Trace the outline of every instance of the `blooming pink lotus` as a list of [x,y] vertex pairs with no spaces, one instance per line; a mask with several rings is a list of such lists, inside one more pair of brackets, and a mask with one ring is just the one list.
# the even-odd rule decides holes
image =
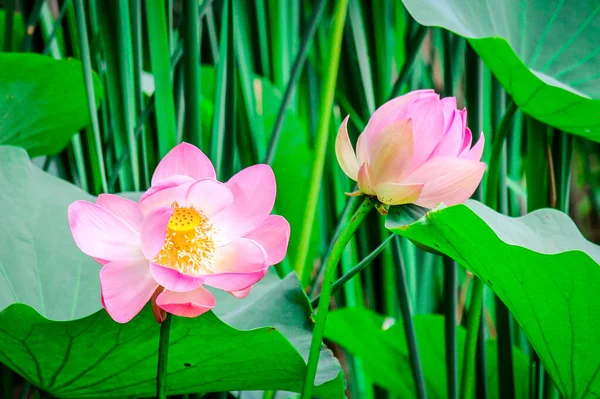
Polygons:
[[473,194],[481,180],[485,169],[485,164],[480,162],[484,145],[484,135],[471,149],[472,133],[466,126],[466,110],[457,110],[455,97],[441,98],[431,90],[418,90],[396,98],[384,104],[371,117],[365,129],[358,139],[355,154],[347,132],[348,116],[341,124],[336,141],[336,153],[339,164],[347,176],[357,182],[359,191],[353,194],[364,194],[377,197],[382,204],[391,205],[413,203],[431,209],[441,202],[451,205],[463,202]]
[[74,240],[81,250],[101,263],[100,280],[103,306],[115,321],[122,323],[129,322],[152,297],[154,307],[179,316],[196,317],[215,306],[215,298],[203,285],[207,285],[229,292],[238,298],[246,296],[253,285],[263,278],[269,266],[280,262],[286,254],[290,231],[289,223],[282,216],[270,215],[276,197],[276,182],[271,168],[267,165],[254,165],[239,172],[226,183],[215,180],[215,171],[209,159],[197,147],[184,143],[176,147],[163,158],[153,175],[151,188],[142,195],[139,203],[115,195],[101,194],[95,204],[85,201],[78,201],[69,206],[68,215]]

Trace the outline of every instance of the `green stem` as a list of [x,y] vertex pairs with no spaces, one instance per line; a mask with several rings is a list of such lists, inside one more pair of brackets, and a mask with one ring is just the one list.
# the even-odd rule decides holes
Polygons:
[[4,39],[3,48],[5,52],[10,52],[12,49],[12,44],[13,38],[12,38],[14,22],[15,0],[8,0],[4,2],[5,14]]
[[[144,95],[142,88],[143,54],[143,37],[142,14],[142,7],[141,0],[131,0],[130,7],[132,38],[134,83],[135,91],[135,104],[136,126],[134,130],[135,141],[138,141],[137,126],[137,119],[144,109],[145,105]],[[150,150],[145,132],[145,123],[142,125],[140,134],[141,138],[142,167],[143,177],[142,183],[144,187],[149,187],[151,178],[149,164],[149,152]],[[122,154],[128,154],[125,150]]]
[[319,124],[316,136],[316,142],[314,160],[303,220],[304,221],[300,236],[295,267],[296,272],[301,276],[301,281],[305,287],[310,275],[310,268],[306,264],[310,242],[322,180],[327,146],[330,137],[329,132],[332,109],[339,66],[342,39],[347,9],[348,0],[341,0],[336,3],[330,35],[330,46],[329,61],[324,79],[320,111]]
[[176,144],[176,136],[175,107],[173,93],[173,86],[171,78],[170,51],[164,0],[148,0],[146,3],[146,12],[148,31],[148,41],[150,52],[150,59],[155,85],[156,111],[159,153],[161,157],[165,156]]
[[88,109],[90,116],[91,125],[93,133],[94,145],[96,151],[101,180],[102,192],[108,192],[108,187],[104,162],[103,149],[99,123],[96,108],[96,102],[94,90],[89,43],[88,38],[83,0],[75,0],[76,19],[77,23],[79,41],[81,52],[81,59],[88,104]]
[[557,188],[558,195],[557,208],[563,212],[569,214],[569,209],[570,182],[571,180],[571,161],[573,152],[572,147],[572,135],[564,132],[560,132],[560,171],[558,175],[559,176],[560,184]]
[[416,398],[421,399],[426,399],[427,395],[425,385],[423,370],[420,359],[415,327],[413,321],[410,296],[409,294],[405,267],[402,260],[400,244],[400,238],[395,235],[395,245],[392,252],[394,257],[394,262],[399,270],[396,271],[397,285],[397,290],[398,300],[403,321],[404,332],[409,353],[409,358],[416,390]]
[[445,355],[447,379],[447,391],[449,399],[458,399],[458,367],[457,334],[458,281],[457,272],[457,264],[450,258],[445,256],[443,259],[444,269],[444,287],[445,341],[446,355]]
[[129,5],[128,2],[118,2],[118,8],[117,13],[120,23],[116,24],[118,52],[119,52],[118,62],[123,110],[124,124],[126,131],[126,140],[129,153],[129,158],[133,179],[133,191],[140,191],[140,172],[138,156],[138,148],[134,133],[136,121],[136,104],[134,88],[134,67],[133,52]]
[[375,200],[367,196],[361,205],[340,234],[327,257],[325,263],[325,272],[321,295],[321,299],[318,306],[315,325],[312,338],[304,383],[301,398],[304,399],[310,399],[316,373],[317,366],[324,333],[327,314],[328,314],[334,279],[337,265],[349,240],[353,235],[360,224],[375,204]]
[[[368,255],[359,263],[337,280],[335,282],[333,285],[331,294],[335,293],[346,284],[346,283],[363,270],[372,262],[374,258],[380,254],[386,247],[390,242],[393,239],[394,235],[391,235],[385,240],[374,250]],[[312,306],[315,307],[319,304],[320,294],[311,300]]]
[[[62,27],[62,23],[65,16],[70,5],[70,0],[67,0],[61,7],[59,14],[55,21],[53,23],[52,28],[49,34],[46,39],[46,43],[42,54],[47,55],[51,52],[53,47],[56,43],[56,38]],[[42,9],[43,14],[44,9]],[[47,5],[43,6],[46,7]]]
[[282,100],[272,132],[265,161],[266,164],[272,165],[280,138],[286,111],[293,96],[296,88],[298,79],[302,71],[308,55],[310,47],[320,21],[321,21],[327,0],[320,0],[312,16],[296,57],[293,64],[291,74]]
[[460,388],[460,399],[473,399],[475,391],[475,375],[476,357],[477,343],[480,323],[480,319],[482,314],[483,296],[484,283],[479,278],[473,277],[473,283],[467,323],[467,334],[465,343],[462,370],[462,374]]
[[512,120],[517,110],[516,104],[511,100],[507,106],[506,110],[495,133],[488,167],[486,185],[486,203],[490,208],[497,209],[498,203],[498,191],[499,173],[501,165],[501,158],[503,147],[511,125]]
[[200,98],[201,94],[200,67],[200,19],[198,16],[198,1],[183,1],[183,46],[184,50],[183,55],[185,84],[184,88],[186,113],[185,114],[185,132],[184,136],[193,144],[202,148],[202,132],[200,114]]
[[168,312],[165,319],[160,327],[160,333],[158,353],[157,382],[157,399],[166,399],[167,395],[167,365],[169,346],[169,342],[171,322],[172,315]]

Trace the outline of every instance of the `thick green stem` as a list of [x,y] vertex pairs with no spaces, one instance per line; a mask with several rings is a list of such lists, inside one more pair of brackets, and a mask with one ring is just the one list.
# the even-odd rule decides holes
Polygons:
[[169,347],[169,343],[171,320],[172,316],[168,312],[165,319],[160,327],[160,333],[158,353],[157,382],[157,399],[166,399],[167,395],[167,364]]
[[447,379],[447,391],[449,399],[456,399],[458,396],[458,367],[457,334],[458,281],[456,264],[450,257],[444,257],[443,261],[444,267],[444,303],[445,325],[445,341],[446,355],[445,355]]
[[347,9],[348,0],[340,0],[336,5],[332,22],[329,61],[323,81],[323,87],[318,130],[316,136],[315,154],[306,204],[303,227],[301,231],[295,267],[296,271],[301,277],[304,287],[308,281],[310,276],[310,268],[306,263],[319,194],[321,187],[324,166],[327,146],[330,137],[329,132],[332,109],[338,72],[343,32]]
[[467,322],[467,334],[465,343],[460,391],[460,399],[473,399],[475,391],[475,374],[477,342],[482,311],[482,307],[484,283],[480,279],[475,277],[473,282],[469,312]]
[[[359,263],[338,279],[333,285],[332,290],[332,295],[336,292],[346,284],[346,283],[363,270],[372,262],[375,257],[381,253],[390,242],[393,239],[394,235],[391,235],[386,239],[374,250],[368,255]],[[315,296],[311,302],[314,307],[318,305],[320,297],[320,295]]]
[[325,263],[325,271],[321,294],[321,299],[318,306],[315,325],[312,338],[309,355],[305,379],[301,399],[310,399],[314,382],[325,327],[326,319],[328,313],[336,269],[338,263],[348,242],[353,235],[360,224],[375,204],[375,200],[367,196],[361,205],[340,234],[327,257]]

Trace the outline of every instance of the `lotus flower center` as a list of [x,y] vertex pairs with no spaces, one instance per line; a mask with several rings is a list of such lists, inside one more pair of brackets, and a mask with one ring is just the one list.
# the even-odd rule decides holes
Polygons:
[[180,207],[176,202],[172,204],[174,211],[168,222],[165,243],[156,257],[155,262],[163,266],[172,268],[189,275],[198,275],[212,273],[212,262],[216,246],[214,240],[216,230],[205,215],[193,207]]

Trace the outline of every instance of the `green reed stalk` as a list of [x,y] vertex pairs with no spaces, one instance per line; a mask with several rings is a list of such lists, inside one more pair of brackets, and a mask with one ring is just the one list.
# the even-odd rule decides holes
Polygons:
[[183,9],[183,53],[184,79],[185,83],[184,87],[185,103],[186,108],[185,117],[185,131],[184,136],[191,143],[202,148],[202,134],[200,106],[201,89],[200,72],[200,19],[198,16],[198,3],[195,1],[185,1],[182,3]]
[[477,343],[482,314],[484,282],[475,276],[472,282],[471,304],[468,312],[467,327],[467,334],[465,342],[461,382],[460,387],[460,399],[472,399],[475,395],[475,374]]
[[310,276],[310,265],[306,265],[311,236],[322,179],[329,133],[331,115],[338,72],[343,32],[347,8],[348,0],[340,0],[336,5],[333,18],[330,46],[329,61],[323,83],[318,130],[316,136],[315,153],[305,210],[303,219],[304,223],[300,235],[295,270],[300,275],[303,286],[307,286]]
[[447,378],[447,394],[449,399],[458,399],[458,360],[457,337],[457,320],[458,298],[458,280],[457,265],[455,261],[445,255],[443,259],[444,271],[444,319],[445,345],[446,353],[445,357]]
[[291,73],[277,116],[271,135],[265,161],[266,164],[272,165],[273,163],[279,141],[281,137],[281,132],[286,112],[295,92],[299,78],[304,66],[316,32],[323,15],[327,0],[320,0],[316,7],[310,20],[305,34],[300,45],[300,47],[293,64]]
[[356,230],[375,204],[375,200],[369,197],[365,197],[362,204],[354,214],[347,225],[343,229],[325,260],[325,271],[321,294],[321,299],[318,306],[315,324],[309,354],[305,378],[301,395],[301,399],[311,399],[312,390],[314,383],[321,346],[325,328],[326,318],[328,313],[337,264],[342,256],[347,243],[354,234]]
[[416,390],[416,397],[419,399],[426,399],[427,395],[425,385],[423,370],[420,358],[415,327],[413,321],[410,296],[409,294],[406,273],[401,253],[400,238],[396,235],[392,252],[397,269],[396,273],[397,283],[397,290],[398,300],[402,317],[405,336],[409,354],[410,363]]
[[410,37],[404,64],[391,90],[389,98],[395,97],[399,95],[413,67],[418,54],[419,50],[428,30],[428,28],[424,26],[419,26],[416,33]]
[[136,105],[134,87],[135,82],[134,75],[134,66],[132,40],[129,5],[127,2],[122,1],[118,3],[117,15],[120,23],[116,24],[117,42],[117,46],[119,54],[118,63],[123,110],[124,126],[126,130],[126,140],[129,153],[129,158],[133,181],[133,191],[140,191],[140,171],[138,157],[138,148],[134,133],[136,121]]
[[99,173],[101,178],[101,186],[104,193],[108,192],[108,187],[105,168],[102,142],[98,117],[96,110],[96,102],[93,83],[90,51],[85,17],[83,0],[75,0],[75,7],[78,32],[78,36],[81,53],[81,58],[87,98],[88,102],[88,107],[93,134],[94,146],[97,156]]
[[13,34],[15,5],[15,0],[6,0],[4,3],[5,15],[4,38],[3,48],[5,52],[10,52],[12,49]]
[[155,85],[156,109],[159,155],[163,157],[177,144],[176,139],[176,129],[175,106],[173,94],[173,86],[171,78],[170,51],[164,0],[147,0],[146,7],[146,13],[148,29],[148,41],[150,52],[150,58]]
[[216,73],[217,86],[215,90],[215,112],[213,117],[212,136],[212,158],[214,162],[217,175],[221,180],[227,180],[233,173],[233,160],[235,153],[235,76],[234,72],[235,58],[233,37],[234,29],[233,24],[234,20],[231,0],[227,0],[224,5],[222,16],[221,33],[219,55],[219,61]]

